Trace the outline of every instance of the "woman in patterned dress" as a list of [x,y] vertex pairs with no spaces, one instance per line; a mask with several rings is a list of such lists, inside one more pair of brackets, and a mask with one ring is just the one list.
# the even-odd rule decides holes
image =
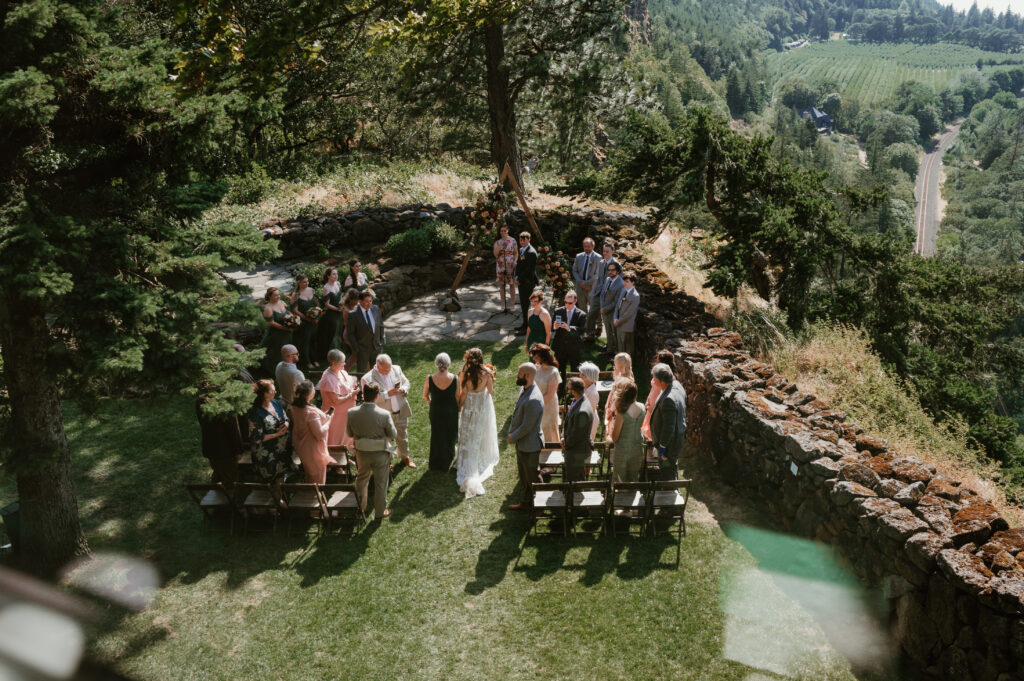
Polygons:
[[276,392],[273,380],[263,378],[254,385],[256,395],[253,406],[249,411],[250,431],[250,439],[254,446],[252,458],[252,462],[257,473],[264,482],[278,484],[284,476],[294,468],[291,456],[290,435],[289,431],[290,421],[286,411],[278,401],[274,399]]
[[509,227],[504,223],[500,228],[500,237],[494,242],[493,250],[496,261],[496,267],[497,281],[501,295],[503,310],[507,314],[510,310],[506,302],[506,286],[508,290],[508,300],[515,301],[515,292],[514,273],[517,257],[517,246],[515,240],[508,235]]

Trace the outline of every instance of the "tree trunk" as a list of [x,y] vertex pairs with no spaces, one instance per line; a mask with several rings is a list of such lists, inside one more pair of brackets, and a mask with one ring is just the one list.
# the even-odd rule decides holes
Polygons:
[[79,519],[77,498],[71,476],[71,460],[65,432],[59,390],[48,371],[50,336],[42,310],[38,304],[8,295],[0,319],[0,341],[6,381],[11,407],[11,425],[6,435],[10,454],[9,469],[15,474],[20,505],[20,558],[22,566],[36,575],[50,577],[70,561],[89,552]]
[[[505,49],[502,24],[494,24],[485,26],[488,113],[489,111],[491,134],[491,154],[499,175],[507,161],[517,182],[522,187],[522,170],[520,154],[516,132],[515,105],[511,94],[508,66],[505,60]],[[511,191],[511,185],[506,182],[505,191]]]

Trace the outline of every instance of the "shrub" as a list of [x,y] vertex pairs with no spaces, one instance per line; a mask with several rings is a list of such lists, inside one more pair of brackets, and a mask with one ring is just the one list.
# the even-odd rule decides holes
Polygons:
[[256,164],[246,173],[228,178],[228,190],[225,198],[232,204],[241,205],[255,203],[265,198],[274,187],[274,182],[263,166]]
[[431,241],[432,253],[436,255],[451,255],[464,247],[465,241],[465,236],[457,228],[446,222],[438,220],[431,220],[422,228],[429,232]]
[[416,228],[392,235],[385,244],[385,251],[399,264],[405,264],[422,262],[428,259],[431,254],[431,231],[425,228]]

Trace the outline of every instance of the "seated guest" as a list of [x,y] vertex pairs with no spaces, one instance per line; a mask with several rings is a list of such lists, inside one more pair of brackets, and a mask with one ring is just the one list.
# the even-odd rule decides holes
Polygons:
[[[649,440],[651,439],[650,421],[653,408],[661,393],[661,389],[652,376],[650,384],[650,390],[645,405],[645,416],[642,428],[642,435]],[[657,354],[652,366],[660,363],[673,367],[675,362],[674,355],[668,350],[661,350]]]
[[616,482],[634,482],[639,480],[644,461],[644,448],[640,428],[646,411],[644,406],[636,401],[638,394],[636,383],[628,379],[620,379],[621,385],[616,392],[617,397],[613,409],[614,415],[605,440],[613,444],[612,467]]
[[[597,385],[599,378],[599,368],[594,364],[590,362],[585,362],[580,365],[579,369],[584,385],[584,396],[590,401],[595,414],[599,414],[599,405],[600,397]],[[592,427],[591,439],[596,437],[599,419],[595,418]]]
[[623,379],[634,380],[631,356],[625,353],[619,353],[614,357],[613,364],[613,386],[611,391],[608,396],[605,407],[605,412],[606,434],[610,427],[610,423],[614,415],[614,405],[617,398],[616,391],[619,386],[619,381]]
[[357,380],[345,370],[345,354],[339,350],[333,349],[327,352],[329,368],[324,372],[317,386],[321,394],[321,401],[324,409],[328,411],[333,408],[334,412],[331,422],[327,442],[328,446],[351,446],[352,442],[346,431],[348,409],[356,406]]
[[252,462],[257,474],[264,482],[278,484],[285,475],[293,470],[289,432],[290,422],[285,410],[275,398],[276,392],[273,381],[266,379],[262,379],[254,384],[255,397],[253,407],[249,410],[250,440],[253,446]]
[[296,386],[305,379],[304,375],[297,365],[299,354],[295,345],[287,344],[281,348],[282,361],[277,364],[275,371],[275,376],[278,392],[280,393],[282,402],[286,405],[290,405],[294,397]]
[[315,390],[312,382],[304,379],[296,388],[294,400],[290,408],[293,425],[293,443],[294,449],[302,464],[305,474],[305,482],[310,483],[325,484],[327,466],[332,460],[327,451],[327,442],[333,410],[329,413],[325,413],[311,403]]
[[567,389],[572,401],[567,411],[564,423],[564,438],[561,443],[564,456],[564,480],[568,482],[579,481],[585,479],[586,462],[592,450],[593,443],[591,435],[592,424],[597,419],[589,400],[584,398],[584,387],[582,378],[574,377],[569,380]]

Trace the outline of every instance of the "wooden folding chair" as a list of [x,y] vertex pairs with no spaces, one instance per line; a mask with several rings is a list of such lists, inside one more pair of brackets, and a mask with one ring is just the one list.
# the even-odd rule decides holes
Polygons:
[[641,475],[642,479],[646,481],[652,481],[656,479],[660,471],[660,464],[656,447],[651,441],[644,439],[644,463]]
[[335,462],[328,464],[328,471],[342,477],[344,483],[350,483],[354,481],[352,468],[355,464],[355,454],[350,452],[348,447],[343,445],[328,446],[328,453]]
[[613,482],[612,487],[612,498],[609,508],[608,523],[613,535],[623,534],[618,531],[619,521],[625,521],[627,525],[625,535],[632,536],[632,528],[635,523],[640,528],[636,536],[643,536],[649,518],[651,498],[651,483],[645,482]]
[[614,371],[599,371],[599,380],[613,380],[614,376]]
[[332,533],[334,520],[341,522],[351,518],[357,531],[367,521],[361,507],[356,488],[354,484],[329,484],[320,486],[320,491],[325,503],[325,515],[328,533]]
[[532,529],[535,536],[539,534],[538,527],[540,520],[546,518],[549,522],[547,534],[556,534],[553,525],[554,521],[560,520],[562,527],[561,535],[567,536],[570,522],[569,511],[569,483],[536,483],[532,485],[533,515]]
[[276,529],[281,509],[279,492],[271,485],[266,483],[240,483],[235,486],[238,490],[244,521],[243,535],[247,535],[249,527],[250,518],[258,516],[273,516],[273,533],[276,534]]
[[326,508],[319,489],[315,483],[287,483],[280,486],[281,513],[287,518],[286,534],[290,534],[292,521],[296,516],[315,520],[319,531],[326,515]]
[[205,530],[208,521],[212,521],[218,512],[227,511],[229,515],[229,533],[233,533],[235,517],[238,510],[231,495],[232,491],[227,489],[222,483],[208,483],[206,484],[192,484],[186,485],[186,489],[193,500],[201,511],[201,532]]
[[539,455],[539,464],[540,468],[548,468],[552,470],[549,476],[564,479],[564,455],[561,449],[561,443],[557,442],[544,442]]
[[610,467],[608,464],[609,459],[608,452],[608,444],[605,442],[599,442],[595,441],[591,452],[585,464],[588,480],[608,480]]
[[681,537],[686,534],[685,515],[691,480],[687,479],[668,481],[657,481],[652,483],[652,490],[649,520],[650,535],[656,536],[658,532],[658,524],[667,520],[665,528],[670,532],[672,527],[676,525],[677,541],[677,566],[681,547]]
[[570,503],[571,531],[575,536],[577,526],[581,519],[595,519],[600,521],[597,532],[607,534],[609,512],[608,508],[611,498],[609,481],[579,481],[570,483]]

